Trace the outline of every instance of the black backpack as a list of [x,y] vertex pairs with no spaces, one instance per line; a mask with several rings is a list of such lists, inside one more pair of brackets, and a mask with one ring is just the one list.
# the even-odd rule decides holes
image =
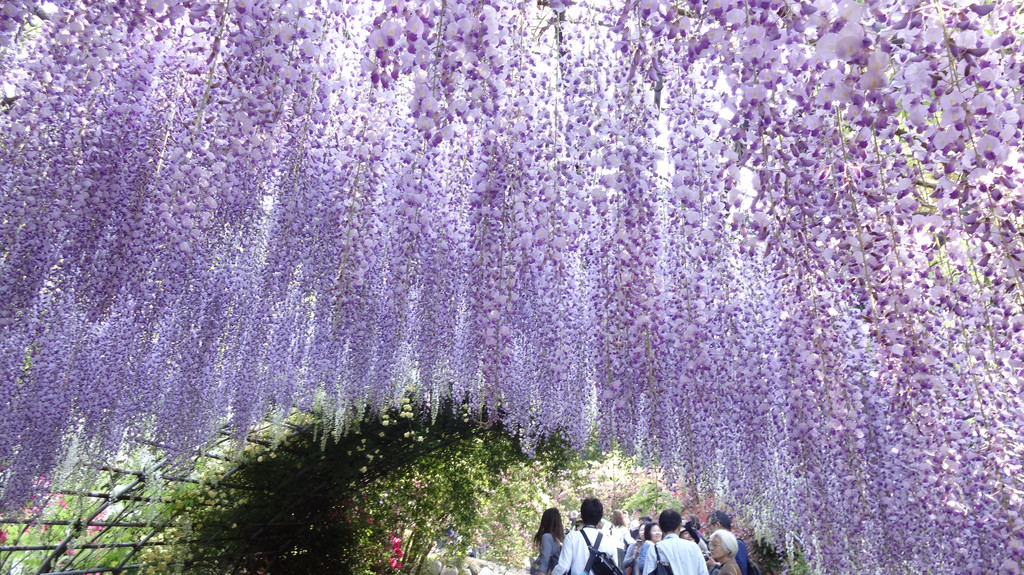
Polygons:
[[762,573],[758,566],[752,561],[748,558],[747,564],[748,568],[747,571],[747,575],[762,575]]
[[623,575],[618,566],[608,553],[600,551],[600,545],[603,535],[600,531],[593,546],[582,529],[581,533],[590,551],[589,557],[584,570],[591,575]]

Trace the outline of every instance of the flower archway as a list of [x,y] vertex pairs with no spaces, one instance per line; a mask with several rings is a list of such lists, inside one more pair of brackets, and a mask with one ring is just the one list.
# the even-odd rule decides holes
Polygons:
[[[274,409],[308,408],[317,392],[330,398],[340,421],[365,408],[386,409],[411,387],[424,397],[465,397],[528,438],[560,430],[581,442],[595,426],[601,438],[673,468],[685,481],[727,494],[777,538],[799,534],[816,564],[828,571],[1024,571],[1021,468],[1023,291],[1021,13],[1012,3],[752,0],[497,3],[488,1],[346,2],[290,0],[15,2],[0,7],[0,466],[3,508],[17,507],[39,475],[145,437],[187,448],[206,442],[226,419],[243,431]],[[879,546],[873,522],[882,521],[898,546]]]

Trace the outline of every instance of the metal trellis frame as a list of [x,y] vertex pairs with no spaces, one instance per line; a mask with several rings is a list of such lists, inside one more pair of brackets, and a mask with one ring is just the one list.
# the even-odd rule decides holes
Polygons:
[[[153,539],[176,520],[183,510],[179,509],[155,521],[144,511],[169,502],[161,495],[171,484],[215,485],[220,488],[248,491],[247,487],[224,481],[241,468],[242,464],[235,464],[211,482],[183,474],[166,474],[159,473],[176,459],[166,455],[154,465],[142,471],[114,465],[95,466],[98,471],[111,474],[110,484],[114,486],[110,491],[71,489],[52,491],[43,496],[32,510],[16,515],[0,516],[0,529],[4,531],[6,544],[0,544],[0,572],[12,572],[19,566],[22,572],[40,575],[72,575],[92,573],[123,573],[139,569],[145,564],[133,560],[145,548],[165,545],[172,542]],[[236,462],[235,458],[215,452],[218,447],[240,438],[222,427],[219,440],[190,458],[190,468],[194,471],[202,459]],[[46,516],[50,507],[64,498],[77,503],[95,501],[90,510],[77,518]],[[258,436],[277,423],[265,422],[243,435],[242,441],[266,448],[275,446]],[[166,453],[174,451],[171,446],[153,441],[137,441],[138,445],[153,447]],[[114,557],[116,564],[103,560],[103,552],[127,548],[127,553]],[[285,425],[291,435],[308,432],[308,426]],[[195,557],[183,562],[188,565],[214,560],[219,557]],[[39,529],[38,536],[21,543],[30,530]],[[62,534],[41,536],[60,527],[67,528]],[[273,522],[263,527],[294,525],[286,522]],[[6,540],[8,530],[15,534],[12,541]],[[113,518],[102,516],[109,511],[115,511]],[[187,540],[176,540],[172,543],[199,542]]]

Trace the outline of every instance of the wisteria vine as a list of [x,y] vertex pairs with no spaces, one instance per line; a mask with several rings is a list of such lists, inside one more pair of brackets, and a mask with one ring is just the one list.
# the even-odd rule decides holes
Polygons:
[[93,459],[143,438],[182,448],[203,443],[227,418],[240,433],[274,410],[309,407],[316,396],[333,403],[340,424],[362,411],[394,405],[411,387],[430,404],[451,396],[496,415],[529,439],[560,431],[581,445],[595,427],[602,442],[659,461],[686,483],[728,498],[778,543],[798,540],[824,572],[1024,573],[1024,334],[1024,166],[1022,162],[1024,15],[1016,4],[947,0],[773,0],[477,1],[176,0],[15,2],[0,6],[0,468],[3,508],[17,508],[37,477],[51,472],[67,454],[70,435],[88,438]]

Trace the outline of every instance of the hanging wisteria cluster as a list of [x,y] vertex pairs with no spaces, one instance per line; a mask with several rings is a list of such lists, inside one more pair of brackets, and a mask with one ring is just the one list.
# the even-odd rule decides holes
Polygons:
[[[198,0],[13,2],[0,6],[0,508],[16,509],[35,480],[68,456],[87,460],[141,438],[183,447],[202,443],[227,418],[242,431],[271,411],[327,397],[343,421],[359,410],[394,404],[410,387],[430,402],[450,395],[497,414],[528,438],[561,431],[580,444],[595,426],[602,441],[659,461],[686,483],[727,497],[778,542],[799,540],[817,566],[828,573],[1019,573],[1024,571],[1024,233],[1023,93],[1024,15],[1015,3],[947,0],[663,0],[498,2],[491,0]],[[71,435],[91,439],[93,454],[66,453]]]

